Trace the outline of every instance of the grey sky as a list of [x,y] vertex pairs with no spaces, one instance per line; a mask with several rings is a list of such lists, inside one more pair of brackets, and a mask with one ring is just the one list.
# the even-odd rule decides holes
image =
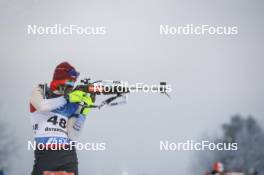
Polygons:
[[[213,133],[217,131],[220,123],[227,121],[232,114],[254,115],[259,121],[263,122],[264,86],[263,35],[263,1],[233,0],[211,1],[207,0],[195,1],[160,1],[121,0],[101,1],[76,1],[0,0],[0,35],[1,59],[0,70],[2,83],[1,90],[1,118],[9,123],[11,128],[15,128],[15,133],[21,146],[18,157],[12,162],[16,168],[11,172],[15,175],[26,175],[32,170],[33,153],[26,150],[26,141],[32,139],[32,134],[28,108],[28,100],[31,89],[39,82],[49,82],[52,76],[54,67],[62,61],[66,60],[72,63],[81,73],[81,77],[90,77],[94,79],[107,79],[126,80],[130,82],[140,82],[153,83],[166,80],[173,85],[172,100],[156,94],[131,94],[127,105],[110,108],[106,108],[101,111],[94,110],[88,117],[82,136],[81,141],[107,142],[107,151],[98,153],[83,151],[79,154],[80,174],[109,175],[120,175],[127,171],[128,175],[145,173],[149,175],[168,174],[192,174],[187,170],[191,159],[191,152],[177,152],[163,153],[159,152],[159,140],[184,141],[191,139],[198,139],[205,132]],[[240,34],[232,36],[159,36],[159,24],[179,25],[194,24],[204,24],[230,26],[238,25]],[[26,31],[29,24],[46,25],[61,24],[66,25],[73,24],[82,25],[106,26],[107,36],[37,36],[27,35]]]

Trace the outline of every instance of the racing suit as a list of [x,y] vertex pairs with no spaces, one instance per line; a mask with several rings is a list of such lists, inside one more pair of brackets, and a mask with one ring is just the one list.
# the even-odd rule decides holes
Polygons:
[[[84,122],[84,116],[79,113],[80,104],[76,103],[69,103],[63,96],[59,96],[53,93],[49,89],[46,85],[40,85],[33,90],[30,99],[30,108],[31,118],[34,134],[34,139],[37,145],[40,144],[47,146],[54,144],[58,144],[60,145],[65,144],[70,144],[71,141],[76,139],[75,137],[81,126],[79,122]],[[78,175],[78,162],[77,158],[76,151],[73,146],[73,149],[63,150],[65,149],[50,150],[52,149],[45,149],[43,150],[38,148],[34,150],[34,157],[35,157],[32,175],[42,175],[44,171],[63,171],[72,172],[76,175]],[[71,121],[72,118],[76,119]]]

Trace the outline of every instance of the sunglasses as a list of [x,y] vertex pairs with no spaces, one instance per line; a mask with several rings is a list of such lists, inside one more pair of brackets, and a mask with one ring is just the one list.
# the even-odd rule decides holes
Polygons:
[[74,87],[75,81],[75,80],[68,79],[67,81],[66,79],[65,85],[69,85],[68,86]]

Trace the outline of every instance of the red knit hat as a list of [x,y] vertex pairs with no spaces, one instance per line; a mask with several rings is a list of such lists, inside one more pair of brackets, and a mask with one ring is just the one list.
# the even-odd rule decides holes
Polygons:
[[76,71],[74,67],[67,62],[63,62],[59,64],[55,69],[53,76],[53,81],[56,80],[61,80],[70,79],[76,81],[77,77],[78,79],[79,74],[80,73]]
[[[58,90],[59,87],[66,84],[66,83],[70,83],[67,81],[70,80],[76,81],[79,75],[79,72],[76,71],[74,67],[67,62],[63,62],[56,66],[53,76],[53,79],[50,84],[50,87],[52,91]],[[71,86],[73,86],[72,83]]]

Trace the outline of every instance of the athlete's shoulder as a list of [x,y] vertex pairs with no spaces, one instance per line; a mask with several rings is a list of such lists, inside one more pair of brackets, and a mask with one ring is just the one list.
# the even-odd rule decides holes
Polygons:
[[32,89],[31,93],[29,101],[30,101],[30,112],[35,112],[40,105],[42,100],[45,99],[46,99],[46,91],[45,93],[47,86],[45,83],[42,83],[37,85]]

